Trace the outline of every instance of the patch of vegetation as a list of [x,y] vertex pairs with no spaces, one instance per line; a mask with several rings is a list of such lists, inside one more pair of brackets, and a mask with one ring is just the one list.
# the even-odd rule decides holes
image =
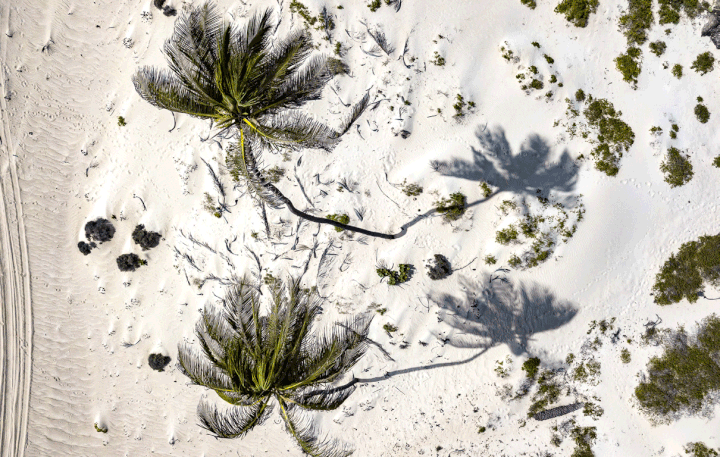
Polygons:
[[685,243],[681,246],[677,254],[671,254],[670,258],[666,261],[657,276],[653,289],[655,296],[654,302],[660,305],[667,305],[678,302],[685,298],[691,303],[696,302],[704,289],[704,281],[715,287],[720,286],[720,235],[713,236],[701,236],[698,240]]
[[390,337],[394,336],[392,334],[398,330],[398,327],[392,324],[388,323],[387,323],[383,325],[383,328]]
[[691,66],[691,68],[702,75],[704,75],[714,70],[714,65],[715,59],[712,53],[708,51],[698,55]]
[[455,221],[461,218],[465,212],[466,206],[466,196],[459,192],[457,192],[450,195],[449,198],[445,198],[435,202],[435,210],[439,213],[443,215],[443,219],[447,222]]
[[389,285],[397,285],[406,282],[411,278],[413,266],[409,264],[398,264],[399,271],[396,271],[385,268],[377,268],[376,271],[378,275],[382,278],[387,277]]
[[88,221],[84,227],[86,239],[89,241],[95,241],[102,243],[111,240],[115,233],[115,229],[112,223],[106,219],[102,218],[99,218],[92,221]]
[[621,72],[624,81],[632,83],[634,88],[637,86],[637,79],[641,72],[640,60],[641,50],[636,47],[629,47],[624,55],[622,54],[613,60],[616,62],[616,68]]
[[497,263],[497,259],[492,255],[487,255],[484,259],[485,264],[488,265],[494,265]]
[[102,433],[106,433],[108,432],[108,428],[105,426],[99,425],[97,422],[93,424],[96,431],[97,432]]
[[650,128],[650,134],[656,137],[661,135],[663,131],[664,130],[660,127],[658,126],[654,126]]
[[274,167],[266,170],[263,173],[266,180],[274,184],[276,184],[284,177],[286,170],[276,165]]
[[508,263],[511,267],[516,268],[522,265],[522,260],[518,255],[514,254],[508,259]]
[[[345,213],[341,214],[331,214],[326,216],[326,218],[342,224],[348,224],[350,221],[349,215]],[[339,227],[335,227],[336,232],[340,232],[344,231],[344,229]]]
[[401,185],[402,187],[402,191],[408,196],[416,196],[420,195],[423,191],[422,187],[418,185],[413,183],[407,184],[405,179]]
[[93,242],[87,243],[83,241],[80,241],[77,245],[79,250],[82,254],[86,256],[90,254],[93,248],[97,247],[97,244]]
[[707,2],[696,0],[657,0],[660,6],[659,13],[659,25],[670,24],[678,24],[680,19],[680,13],[682,9],[688,17],[692,19],[696,18],[701,12],[707,9]]
[[583,412],[584,416],[590,417],[594,420],[598,420],[604,413],[604,409],[598,405],[591,402],[586,402],[583,408]]
[[683,75],[683,69],[682,65],[678,64],[675,64],[672,69],[671,71],[672,75],[676,77],[677,79],[681,79]]
[[437,51],[436,52],[435,50],[433,60],[432,58],[430,62],[437,66],[444,66],[446,62],[445,58],[440,55]]
[[626,348],[621,349],[620,358],[622,362],[622,363],[627,364],[631,362],[631,355],[630,351]]
[[720,349],[720,317],[714,314],[699,323],[697,332],[693,338],[681,327],[663,339],[664,353],[651,359],[647,366],[648,376],[635,388],[635,395],[640,404],[641,410],[658,422],[666,422],[675,418],[682,413],[696,414],[702,411],[705,401],[720,390],[720,361],[716,358]]
[[684,447],[684,451],[692,457],[718,457],[720,454],[713,449],[708,447],[702,442],[689,442]]
[[544,84],[541,80],[537,79],[533,79],[529,84],[528,87],[538,90],[540,90],[544,88]]
[[664,53],[667,47],[666,43],[663,41],[657,40],[659,41],[652,42],[648,45],[652,53],[659,57]]
[[544,370],[537,380],[538,384],[538,391],[533,397],[533,402],[528,411],[528,417],[532,417],[539,412],[548,408],[548,406],[557,402],[560,396],[561,392],[559,384],[554,380],[555,374],[553,371],[548,370]]
[[548,81],[552,84],[557,82],[557,79],[556,75],[551,75],[550,77],[550,81]]
[[557,13],[564,14],[567,20],[577,27],[585,28],[587,25],[591,14],[596,12],[599,4],[599,0],[561,0],[554,10]]
[[163,372],[165,367],[170,363],[171,359],[169,356],[165,356],[159,353],[154,353],[149,355],[148,360],[148,365],[154,370],[161,372]]
[[539,367],[541,362],[538,357],[534,357],[525,361],[522,366],[522,370],[526,372],[526,377],[531,379],[535,379],[539,371]]
[[591,448],[597,438],[596,427],[574,427],[571,431],[571,435],[575,443],[575,447],[570,457],[594,457],[595,455]]
[[720,155],[719,155],[715,157],[712,163],[714,164],[712,165],[720,169]]
[[534,41],[530,44],[533,46],[539,49],[541,46],[538,42]]
[[575,94],[575,97],[576,101],[580,102],[585,101],[586,96],[583,90],[582,89],[578,89]]
[[484,433],[486,431],[486,427],[484,426],[480,426],[478,430],[478,433]]
[[[500,50],[502,56],[505,60],[509,62],[517,60],[516,59],[516,55],[515,57],[514,53],[509,47],[501,46]],[[509,46],[506,41],[505,46]]]
[[512,359],[508,355],[505,361],[501,360],[496,360],[496,366],[494,370],[498,377],[503,378],[503,379],[509,377],[512,366]]
[[695,114],[699,122],[703,123],[703,124],[707,123],[710,117],[710,113],[707,107],[703,104],[700,103],[695,106],[694,111]]
[[377,11],[381,6],[381,1],[379,0],[373,0],[367,5],[373,13],[374,12]]
[[620,119],[622,112],[615,110],[613,104],[605,99],[594,99],[590,95],[587,100],[587,107],[584,112],[588,125],[595,128],[598,133],[598,144],[591,153],[595,161],[596,168],[610,176],[615,176],[619,170],[619,162],[623,152],[628,150],[634,142],[635,135],[630,126]]
[[160,233],[145,230],[144,225],[142,224],[137,225],[132,233],[132,238],[135,243],[141,246],[143,250],[148,250],[158,246],[161,238],[162,237]]
[[456,102],[453,106],[456,112],[454,116],[456,117],[460,117],[464,116],[463,108],[465,107],[465,102],[463,97],[459,94],[457,94],[456,98]]
[[116,260],[117,265],[120,271],[134,271],[142,265],[145,265],[147,262],[141,259],[137,255],[133,253],[120,255]]
[[488,183],[484,181],[480,183],[480,185],[483,197],[485,198],[489,198],[492,194],[492,189]]
[[500,230],[496,232],[496,241],[500,244],[507,245],[512,242],[517,241],[518,233],[517,229],[514,225],[510,225],[510,226]]
[[118,116],[117,121],[118,126],[122,127],[127,125],[125,118],[122,116]]
[[450,275],[452,271],[451,265],[448,259],[444,256],[440,254],[434,254],[433,260],[427,266],[427,274],[430,279],[434,280],[438,280],[443,279]]
[[692,165],[688,158],[689,156],[681,154],[681,151],[674,147],[670,147],[665,159],[661,164],[660,169],[665,175],[664,180],[672,187],[678,187],[687,184],[692,178],[694,173]]
[[548,64],[551,65],[554,63],[554,59],[550,56],[546,54],[544,54],[544,57]]
[[628,46],[641,45],[645,43],[648,39],[647,32],[653,24],[652,0],[628,0],[628,10],[620,17],[619,21],[620,27],[627,40]]
[[531,9],[535,9],[537,5],[535,0],[520,0],[521,4],[522,4],[530,8]]

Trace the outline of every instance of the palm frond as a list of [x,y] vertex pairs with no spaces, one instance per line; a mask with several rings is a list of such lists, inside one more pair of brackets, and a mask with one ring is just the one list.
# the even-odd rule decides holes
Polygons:
[[205,386],[214,390],[232,390],[233,388],[230,377],[220,368],[208,360],[204,358],[201,352],[188,345],[179,345],[178,360],[182,372],[195,384]]
[[[227,150],[227,154],[232,157],[231,161],[234,169],[230,171],[236,171],[239,177],[242,177],[244,183],[252,195],[272,208],[277,209],[286,204],[284,196],[270,183],[266,180],[257,164],[256,155],[256,151],[260,149],[245,133],[252,130],[245,127],[241,127],[241,139],[237,145],[230,145]],[[256,137],[260,135],[251,134]]]
[[153,67],[146,66],[138,70],[132,77],[132,81],[137,92],[146,101],[159,108],[203,118],[215,118],[217,113],[216,107],[213,103],[191,91],[175,74],[167,70],[159,70]]
[[304,452],[314,457],[346,457],[352,454],[352,450],[347,448],[347,446],[335,440],[331,440],[327,438],[320,438],[318,431],[311,421],[299,419],[283,399],[278,398],[283,419],[288,430],[296,440]]
[[268,404],[269,397],[264,400],[252,406],[247,407],[239,406],[235,406],[220,412],[217,407],[202,399],[198,405],[197,412],[202,427],[221,438],[235,438],[244,436],[250,430],[256,426],[261,425],[268,416],[272,409]]
[[341,390],[333,391],[333,389],[323,389],[319,390],[315,389],[310,390],[306,389],[304,393],[296,392],[291,397],[292,401],[299,406],[305,409],[327,411],[336,409],[343,404],[346,399],[354,392],[355,387],[351,387]]

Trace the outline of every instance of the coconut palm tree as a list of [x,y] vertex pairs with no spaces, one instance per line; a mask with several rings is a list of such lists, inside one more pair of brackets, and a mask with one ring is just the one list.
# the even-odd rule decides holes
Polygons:
[[347,372],[365,353],[368,329],[372,319],[360,316],[346,323],[336,323],[330,330],[316,336],[313,331],[314,320],[321,311],[317,296],[300,287],[299,280],[290,279],[287,288],[279,280],[271,289],[272,303],[268,313],[262,313],[257,289],[244,278],[226,292],[223,310],[206,308],[196,326],[196,334],[201,350],[186,344],[180,344],[178,359],[182,371],[196,384],[210,388],[232,406],[222,410],[204,400],[199,403],[197,412],[202,426],[221,438],[241,437],[268,417],[275,403],[287,428],[305,453],[315,456],[346,456],[352,452],[333,441],[319,438],[308,420],[301,417],[304,410],[335,410],[353,393],[353,388],[332,388],[331,383]]
[[185,13],[176,22],[173,35],[163,46],[170,68],[162,70],[147,66],[139,69],[133,77],[134,87],[142,98],[159,108],[210,120],[222,132],[230,129],[238,138],[238,145],[228,153],[228,162],[245,180],[254,196],[271,207],[285,206],[295,215],[314,222],[323,223],[372,236],[393,239],[396,235],[383,234],[316,217],[298,210],[275,186],[264,179],[258,164],[259,152],[264,149],[275,151],[282,149],[317,148],[330,151],[369,105],[367,93],[355,106],[339,129],[334,129],[297,110],[306,103],[320,98],[324,86],[334,77],[347,72],[347,66],[337,59],[313,54],[312,38],[306,30],[292,32],[283,39],[276,39],[269,9],[251,18],[243,28],[222,20],[213,3],[206,3]]

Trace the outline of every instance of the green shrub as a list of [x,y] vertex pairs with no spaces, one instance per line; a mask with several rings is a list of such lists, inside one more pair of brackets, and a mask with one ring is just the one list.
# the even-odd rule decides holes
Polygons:
[[529,87],[538,90],[540,90],[544,88],[544,84],[541,80],[537,79],[533,79],[529,85]]
[[514,225],[510,225],[510,226],[504,229],[500,230],[496,232],[496,241],[500,244],[507,245],[514,241],[516,241],[518,237],[518,231]]
[[701,236],[698,240],[685,243],[681,246],[677,254],[671,254],[670,258],[665,262],[660,272],[656,275],[656,279],[653,289],[655,296],[655,303],[662,305],[667,305],[678,302],[685,298],[691,303],[696,302],[704,287],[703,281],[709,282],[715,287],[720,286],[720,235],[714,236]]
[[398,327],[392,324],[388,323],[387,323],[383,325],[383,328],[391,338],[393,335],[391,334],[398,330]]
[[134,242],[142,247],[143,250],[148,250],[158,246],[161,238],[162,237],[160,233],[145,230],[144,224],[138,224],[135,228],[131,236]]
[[274,167],[266,170],[263,173],[266,180],[272,183],[276,184],[284,177],[285,173],[285,169],[275,165]]
[[652,42],[648,45],[652,53],[659,57],[660,56],[665,53],[666,47],[667,47],[665,42],[661,41],[657,40],[659,41]]
[[464,113],[463,109],[465,105],[465,102],[463,96],[457,93],[456,98],[456,102],[453,106],[456,112],[455,117],[460,117],[464,116]]
[[447,222],[458,220],[464,214],[466,205],[466,197],[462,193],[458,192],[450,195],[450,197],[436,202],[435,205],[435,210],[443,215],[443,219]]
[[539,388],[537,392],[533,397],[533,402],[528,411],[528,417],[532,417],[539,412],[546,409],[552,404],[558,401],[561,392],[559,384],[554,379],[555,374],[549,370],[544,370],[537,380]]
[[484,181],[480,183],[481,191],[482,189],[482,194],[484,198],[489,198],[492,194],[492,189],[488,183]]
[[551,75],[550,78],[550,83],[555,83],[557,82],[557,78],[556,75]]
[[515,254],[514,254],[509,258],[508,263],[511,267],[516,268],[522,264],[522,260]]
[[526,372],[526,377],[531,379],[535,379],[539,371],[539,367],[541,362],[538,357],[534,357],[525,361],[522,366],[522,370]]
[[630,363],[631,359],[631,355],[629,350],[627,348],[623,348],[621,351],[620,358],[622,362],[622,363],[626,364]]
[[446,62],[445,58],[440,55],[437,51],[436,52],[435,50],[433,59],[431,61],[434,65],[439,66],[444,66]]
[[715,157],[712,163],[714,164],[712,165],[720,169],[720,155],[719,155]]
[[[326,216],[327,219],[343,224],[348,224],[350,221],[349,215],[348,215],[344,213],[342,214],[331,214]],[[336,232],[340,232],[344,231],[344,229],[339,227],[335,227]]]
[[571,435],[575,443],[575,448],[570,457],[594,457],[595,455],[592,450],[591,447],[597,437],[596,431],[596,427],[574,427],[571,431]]
[[422,187],[418,185],[413,183],[409,184],[406,183],[406,180],[404,180],[402,186],[402,191],[408,196],[415,196],[419,195],[423,192],[423,188]]
[[697,17],[702,11],[706,10],[708,5],[706,1],[696,0],[659,0],[660,7],[659,14],[659,21],[660,25],[671,23],[674,24],[678,24],[680,19],[680,11],[683,10],[688,17],[692,19]]
[[552,65],[554,63],[554,59],[550,56],[546,54],[544,54],[544,57],[548,64]]
[[99,425],[97,422],[93,424],[96,431],[97,432],[102,433],[106,433],[108,432],[108,428],[105,426]]
[[691,68],[702,75],[703,75],[714,70],[714,65],[715,59],[712,53],[708,51],[698,55],[697,57],[693,62]]
[[535,9],[537,5],[535,0],[520,0],[521,4],[522,4],[530,8],[531,9]]
[[118,126],[120,126],[122,127],[127,125],[126,122],[125,118],[122,116],[118,116],[117,120]]
[[616,67],[623,75],[623,80],[637,85],[637,79],[641,72],[641,68],[639,60],[642,51],[636,47],[629,47],[624,55],[623,53],[615,59]]
[[539,49],[542,46],[537,42],[535,41],[531,43],[532,45],[533,46]]
[[388,285],[397,285],[401,283],[407,282],[410,278],[412,274],[413,266],[409,264],[400,264],[398,267],[400,271],[396,271],[384,268],[377,268],[376,271],[381,278],[386,277],[388,278]]
[[586,96],[583,90],[582,89],[578,89],[575,94],[575,99],[578,101],[584,101],[586,97]]
[[605,99],[592,99],[583,113],[587,120],[589,125],[597,129],[599,143],[590,154],[595,159],[595,167],[609,176],[615,176],[619,170],[619,161],[622,156],[623,150],[628,150],[634,142],[635,135],[630,126],[620,119],[621,112],[615,110],[611,102]]
[[373,13],[374,12],[377,11],[381,6],[381,1],[379,0],[373,0],[367,5]]
[[678,64],[675,64],[671,71],[673,76],[680,80],[683,74],[683,69],[682,65]]
[[493,265],[497,263],[497,259],[492,255],[487,255],[484,259],[486,265]]
[[689,182],[693,176],[693,168],[687,156],[682,155],[680,151],[674,147],[670,147],[665,159],[661,164],[660,169],[665,175],[665,180],[672,188],[681,186]]
[[708,109],[705,105],[701,104],[697,104],[694,110],[694,112],[697,118],[700,122],[704,124],[708,122],[710,115],[710,113]]
[[718,457],[718,452],[711,448],[709,448],[702,442],[690,442],[685,445],[684,451],[692,457]]
[[644,44],[647,40],[647,31],[651,28],[653,23],[652,0],[628,0],[628,11],[620,17],[619,21],[620,27],[627,40],[628,46]]
[[715,313],[699,323],[696,336],[692,339],[682,327],[676,332],[672,332],[663,339],[664,354],[651,358],[647,366],[648,375],[635,389],[635,396],[639,402],[641,410],[659,422],[666,422],[676,417],[680,413],[696,414],[702,411],[704,403],[708,396],[720,390],[720,365],[715,356],[720,349],[720,318]]
[[586,27],[588,23],[590,15],[596,12],[600,0],[561,0],[554,10],[557,13],[564,14],[567,20],[577,27]]

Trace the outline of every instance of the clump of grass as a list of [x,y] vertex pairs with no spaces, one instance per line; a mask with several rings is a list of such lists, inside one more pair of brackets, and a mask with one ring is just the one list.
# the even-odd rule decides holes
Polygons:
[[105,426],[99,425],[97,422],[93,424],[96,431],[97,432],[102,433],[106,433],[108,432],[108,428]]
[[592,450],[592,446],[597,438],[596,427],[574,427],[571,431],[571,435],[575,443],[575,448],[571,457],[594,457],[595,455]]
[[[344,213],[342,214],[331,214],[326,216],[326,218],[342,224],[348,224],[350,221],[349,215]],[[336,232],[340,232],[344,231],[344,229],[339,227],[335,227]]]
[[659,136],[662,134],[663,130],[661,127],[657,126],[654,126],[650,128],[650,133],[654,136]]
[[710,117],[710,113],[708,109],[704,104],[700,103],[695,106],[694,111],[695,114],[699,122],[703,123],[703,124],[707,123]]
[[497,263],[497,260],[495,256],[491,255],[487,255],[484,259],[485,264],[488,265],[493,265]]
[[548,64],[552,65],[554,63],[554,59],[550,56],[546,54],[544,54],[544,57]]
[[539,367],[541,362],[538,357],[534,357],[525,361],[522,366],[522,370],[526,372],[526,377],[530,379],[535,379],[539,371]]
[[704,75],[714,70],[714,66],[715,58],[710,51],[699,54],[693,62],[691,68],[702,75]]
[[385,268],[377,268],[376,271],[378,275],[382,278],[387,277],[389,285],[397,285],[406,282],[410,279],[412,272],[413,266],[409,264],[400,264],[398,267],[400,271],[396,271]]
[[620,27],[627,40],[628,46],[644,44],[648,40],[647,31],[652,27],[653,21],[652,0],[628,0],[628,10],[620,17],[619,21]]
[[663,41],[657,40],[659,41],[652,42],[648,45],[652,53],[659,57],[665,52],[666,48],[667,47],[665,42]]
[[422,187],[418,185],[413,183],[407,184],[405,179],[401,185],[402,189],[403,193],[404,193],[408,196],[416,196],[420,195],[423,191]]
[[381,6],[381,1],[379,0],[373,0],[366,6],[373,12],[377,11]]
[[433,59],[431,59],[431,63],[432,63],[437,66],[444,66],[446,62],[445,58],[440,55],[436,50],[434,53]]
[[394,336],[392,334],[398,330],[398,327],[392,324],[388,323],[387,323],[383,325],[383,328],[390,337]]
[[285,174],[285,169],[275,165],[274,167],[266,170],[264,174],[267,181],[277,184],[282,178]]
[[714,314],[699,323],[697,333],[693,336],[688,335],[682,327],[674,332],[670,332],[663,340],[664,354],[651,358],[647,366],[647,376],[635,389],[635,396],[639,402],[641,410],[657,422],[667,422],[681,413],[697,414],[702,411],[706,399],[720,390],[720,365],[716,356],[720,343],[720,318]]
[[451,222],[460,219],[465,212],[466,206],[466,196],[459,192],[457,192],[450,195],[449,198],[445,198],[440,200],[435,203],[435,208],[437,212],[443,215],[443,219],[447,222]]
[[718,457],[719,453],[713,449],[708,447],[702,442],[688,442],[684,447],[684,452],[693,457]]
[[537,379],[538,385],[538,391],[533,397],[533,402],[528,411],[528,417],[532,417],[539,412],[546,409],[552,404],[558,401],[561,392],[559,384],[554,379],[555,373],[549,370],[544,370]]
[[683,244],[676,254],[671,254],[670,258],[665,262],[660,272],[656,275],[656,279],[653,289],[655,303],[662,305],[668,305],[679,302],[684,298],[693,303],[697,301],[704,288],[704,282],[708,282],[715,287],[720,286],[720,235],[701,236],[697,241],[691,241]]
[[554,10],[557,13],[564,14],[567,21],[570,22],[577,27],[583,28],[587,26],[591,14],[596,12],[599,4],[599,0],[561,0]]
[[598,144],[590,154],[595,160],[595,167],[609,176],[615,176],[619,170],[619,161],[624,151],[628,150],[634,142],[635,135],[630,126],[620,119],[621,112],[615,110],[613,104],[605,99],[593,99],[590,96],[588,107],[583,111],[589,125],[597,129],[598,133]]
[[584,416],[590,417],[594,420],[598,420],[604,414],[604,410],[601,406],[597,405],[592,402],[586,402],[583,408],[583,412]]
[[626,364],[630,363],[631,359],[631,355],[629,350],[627,348],[623,348],[621,351],[620,356],[622,363]]
[[484,181],[480,183],[480,185],[483,197],[485,198],[489,198],[492,194],[492,189],[488,183]]
[[719,155],[715,157],[712,163],[714,167],[720,168],[720,155]]
[[521,4],[522,4],[530,8],[531,9],[535,9],[537,5],[535,0],[520,0]]
[[683,75],[683,69],[682,65],[678,64],[675,64],[672,69],[671,71],[672,75],[676,77],[677,79],[681,79]]
[[457,93],[456,99],[456,103],[452,106],[455,110],[456,114],[453,116],[457,117],[461,117],[465,115],[463,110],[466,104],[462,95],[458,94]]
[[508,259],[508,263],[511,267],[515,268],[519,267],[522,263],[522,259],[518,256],[514,254]]
[[692,165],[688,159],[688,156],[681,154],[681,151],[674,147],[670,147],[665,159],[661,164],[660,169],[665,175],[664,180],[672,187],[678,187],[687,184],[692,178],[694,173]]
[[[514,53],[511,49],[504,47],[506,46],[501,46],[500,50],[501,52],[502,57],[508,62],[514,61],[516,59],[514,55]],[[507,41],[505,44],[507,45]]]
[[127,125],[125,118],[122,116],[118,116],[117,121],[118,126],[122,127]]
[[622,54],[613,60],[616,62],[616,68],[621,72],[624,81],[632,83],[633,87],[636,87],[637,83],[637,79],[641,72],[641,68],[639,60],[641,55],[641,50],[636,47],[629,47],[625,54]]
[[496,232],[496,241],[500,244],[507,245],[512,242],[517,241],[518,233],[517,229],[514,225],[510,225],[504,229],[502,229]]

